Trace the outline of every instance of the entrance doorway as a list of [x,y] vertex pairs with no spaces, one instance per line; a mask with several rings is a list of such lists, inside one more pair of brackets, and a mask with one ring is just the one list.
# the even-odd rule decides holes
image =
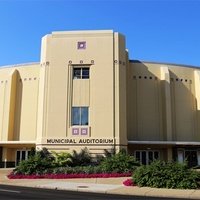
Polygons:
[[146,165],[150,164],[153,160],[161,159],[160,158],[160,152],[156,150],[136,150],[135,153],[135,157],[141,164]]
[[199,165],[200,165],[200,150],[198,149],[179,149],[177,150],[178,162],[183,163],[185,161],[187,161],[187,163],[189,167],[193,167]]
[[193,150],[185,150],[185,159],[188,163],[189,168],[190,167],[193,167],[198,165],[197,155],[197,151]]
[[19,163],[20,162],[27,159],[30,154],[31,151],[29,150],[17,150],[16,153],[16,167]]

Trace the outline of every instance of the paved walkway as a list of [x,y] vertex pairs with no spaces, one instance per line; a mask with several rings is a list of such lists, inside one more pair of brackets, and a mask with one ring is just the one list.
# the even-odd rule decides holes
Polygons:
[[145,187],[139,187],[125,186],[121,183],[128,178],[95,178],[73,179],[13,179],[9,179],[5,176],[12,170],[4,169],[0,169],[0,184],[31,187],[45,188],[61,190],[67,190],[91,192],[106,193],[113,194],[134,195],[138,196],[161,197],[178,198],[185,199],[200,199],[200,190],[187,190],[167,189],[160,189]]

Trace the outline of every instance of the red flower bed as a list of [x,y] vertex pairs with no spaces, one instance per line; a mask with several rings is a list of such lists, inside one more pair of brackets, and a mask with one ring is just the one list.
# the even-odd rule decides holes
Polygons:
[[126,180],[122,183],[126,186],[135,186],[135,185],[132,179],[128,179]]
[[119,177],[128,177],[132,175],[132,173],[109,173],[91,174],[53,174],[35,175],[16,175],[12,173],[10,173],[7,177],[10,179],[62,179],[79,178],[102,178]]

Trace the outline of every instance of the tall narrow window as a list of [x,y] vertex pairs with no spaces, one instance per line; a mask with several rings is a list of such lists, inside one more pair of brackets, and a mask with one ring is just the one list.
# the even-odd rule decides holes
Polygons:
[[78,107],[73,107],[72,110],[72,125],[80,125],[80,108]]
[[73,70],[73,79],[89,79],[89,70],[90,72],[89,67],[74,67]]
[[88,125],[88,107],[72,107],[72,125]]
[[81,110],[81,125],[88,125],[88,107],[82,107]]

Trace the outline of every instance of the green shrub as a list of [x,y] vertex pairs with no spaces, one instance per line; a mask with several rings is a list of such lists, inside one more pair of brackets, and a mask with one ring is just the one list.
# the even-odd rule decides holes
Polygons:
[[82,149],[79,153],[77,151],[73,150],[73,152],[71,158],[72,161],[71,166],[86,166],[91,165],[92,161],[92,157],[91,157],[87,148]]
[[67,166],[69,167],[58,167],[53,169],[53,173],[56,174],[77,174],[82,173],[86,174],[101,173],[102,171],[101,167],[99,166],[81,166],[71,167]]
[[49,173],[54,166],[54,163],[55,159],[51,154],[46,148],[41,149],[43,150],[38,151],[34,154],[30,155],[28,159],[20,162],[18,166],[14,169],[14,173],[17,174],[31,175],[32,174],[40,174]]
[[200,181],[200,175],[199,173],[188,168],[186,164],[182,164],[175,162],[168,163],[161,161],[155,161],[148,165],[139,167],[134,171],[133,176],[134,183],[135,183],[139,186],[143,186],[161,188],[166,188],[187,189],[195,189],[200,187],[200,185],[198,181]]
[[56,152],[52,152],[52,153],[55,158],[55,163],[54,161],[55,167],[64,167],[68,166],[72,164],[71,154],[66,152],[59,152],[61,153]]
[[[116,155],[116,150],[117,149],[113,148],[110,150],[104,149],[104,154],[106,158],[111,157],[115,155]],[[122,149],[121,151],[123,152],[125,150]]]
[[120,151],[119,153],[113,154],[112,155],[105,158],[100,164],[101,167],[103,172],[115,172],[120,173],[133,172],[136,168],[136,167],[140,165],[133,156],[132,156],[128,154],[124,151]]

